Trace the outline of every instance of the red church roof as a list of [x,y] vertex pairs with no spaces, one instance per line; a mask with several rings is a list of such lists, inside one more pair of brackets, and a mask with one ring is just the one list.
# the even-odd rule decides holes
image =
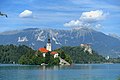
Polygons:
[[47,53],[49,51],[44,48],[39,48],[39,51],[43,53]]
[[55,54],[59,54],[58,53],[53,51],[54,52],[49,53],[55,55]]

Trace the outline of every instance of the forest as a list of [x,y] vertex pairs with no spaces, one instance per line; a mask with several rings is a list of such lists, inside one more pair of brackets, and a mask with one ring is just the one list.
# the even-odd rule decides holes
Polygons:
[[[46,55],[46,57],[43,57],[41,52],[37,50],[33,50],[33,49],[29,47],[24,45],[20,45],[16,46],[16,45],[11,44],[9,45],[0,45],[0,63],[3,64],[26,64],[35,65],[39,65],[43,63],[50,65],[59,65],[60,60],[58,59],[60,58],[55,58],[55,60],[53,56],[52,54],[51,56],[49,51]],[[108,60],[104,59],[106,58],[102,56],[97,53],[98,52],[93,51],[93,52],[91,55],[88,51],[84,51],[84,48],[83,48],[79,46],[72,47],[70,46],[64,46],[58,49],[52,51],[55,51],[60,54],[58,55],[63,59],[70,63],[70,64],[75,63],[85,64],[88,63],[120,63],[120,58],[111,58]]]
[[[58,59],[60,58],[54,58],[54,56],[49,53],[51,52],[46,53],[46,57],[43,57],[42,53],[41,52],[37,50],[33,50],[33,49],[27,46],[23,45],[16,46],[11,44],[9,45],[0,45],[0,63],[3,64],[23,64],[27,65],[25,64],[30,65],[41,65],[43,63],[50,65],[59,65],[60,60]],[[72,61],[69,55],[65,53],[63,52],[65,51],[57,50],[53,50],[57,52],[58,52],[60,57],[65,60],[71,64],[72,62]]]

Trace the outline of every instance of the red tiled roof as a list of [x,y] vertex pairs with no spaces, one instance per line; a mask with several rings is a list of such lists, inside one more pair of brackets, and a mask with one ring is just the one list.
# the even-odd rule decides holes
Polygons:
[[39,51],[43,53],[47,53],[49,51],[44,48],[39,48]]
[[52,51],[54,52],[49,53],[52,54],[55,55],[53,54],[57,54],[59,53]]

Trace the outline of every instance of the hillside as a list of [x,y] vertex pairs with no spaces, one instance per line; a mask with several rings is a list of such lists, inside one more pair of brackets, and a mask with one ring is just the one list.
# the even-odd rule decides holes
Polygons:
[[65,50],[65,54],[66,52],[69,56],[70,54],[71,59],[72,57],[73,63],[102,63],[106,62],[105,58],[103,56],[99,55],[97,55],[99,54],[94,51],[93,50],[91,55],[88,51],[84,51],[84,48],[80,47],[81,46],[73,47],[67,46],[65,47],[61,47],[60,50],[61,48],[64,52]]
[[51,65],[59,65],[60,59],[59,61],[59,56],[62,60],[63,59],[71,64],[72,63],[83,63],[81,64],[88,63],[107,63],[105,62],[112,63],[120,63],[120,58],[111,58],[108,60],[105,59],[105,58],[94,51],[92,49],[92,55],[90,52],[86,51],[85,50],[84,52],[85,48],[78,46],[75,47],[65,46],[54,50],[53,53],[54,51],[57,52],[59,54],[57,58],[54,58],[54,56],[50,54],[52,52],[48,52],[46,55],[46,57],[43,57],[43,53],[39,52],[41,51],[35,50],[34,50],[28,47],[29,46],[21,45],[17,46],[10,44],[12,45],[0,45],[0,63],[3,64],[10,64],[14,63],[19,64],[23,64],[38,65],[42,65],[40,64],[45,63]]
[[47,41],[48,35],[50,35],[52,43],[52,49],[61,48],[59,47],[66,46],[79,46],[81,44],[91,44],[92,48],[101,55],[106,56],[114,57],[118,57],[120,54],[120,41],[119,39],[105,34],[101,32],[96,31],[91,29],[82,28],[78,30],[63,30],[49,29],[45,29],[31,28],[27,28],[29,29],[19,30],[11,31],[0,33],[0,44],[3,45],[9,44],[22,45],[26,45],[34,49],[39,49],[37,48],[45,46]]
[[18,63],[19,60],[21,56],[25,54],[29,54],[28,58],[30,55],[34,55],[35,54],[32,54],[36,52],[32,49],[24,45],[21,45],[17,46],[10,44],[12,45],[0,45],[0,63],[5,64]]
[[[10,44],[12,45],[0,45],[0,64],[18,64],[33,65],[39,65],[43,64],[54,65],[61,65],[62,63],[60,64],[60,61],[61,60],[63,60],[70,64],[72,63],[72,61],[69,55],[67,54],[63,51],[65,53],[58,52],[59,56],[58,57],[54,57],[54,55],[50,53],[52,53],[52,51],[50,52],[49,50],[46,54],[44,58],[43,53],[38,50],[34,50],[24,45],[21,45],[17,46]],[[63,65],[65,65],[64,63]]]

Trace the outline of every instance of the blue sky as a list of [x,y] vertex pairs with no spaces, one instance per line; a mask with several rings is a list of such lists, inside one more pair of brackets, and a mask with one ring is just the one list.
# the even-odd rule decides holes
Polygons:
[[[114,33],[120,35],[120,0],[4,0],[0,2],[0,10],[2,13],[6,13],[8,16],[8,18],[7,18],[0,16],[0,32],[12,30],[16,30],[28,28],[47,28],[64,29],[71,29],[71,27],[68,27],[64,26],[64,24],[73,20],[77,20],[81,17],[84,12],[87,12],[99,10],[103,12],[105,14],[107,14],[104,19],[105,20],[101,20],[94,23],[97,24],[95,25],[100,24],[101,26],[98,30],[108,34],[109,33]],[[32,12],[32,17],[27,17],[27,18],[18,16],[26,10],[28,10]]]

